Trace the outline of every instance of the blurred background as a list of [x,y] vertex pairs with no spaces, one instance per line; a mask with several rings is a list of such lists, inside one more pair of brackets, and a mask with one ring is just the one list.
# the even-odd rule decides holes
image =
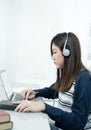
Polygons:
[[54,81],[55,83],[56,73],[56,68],[51,59],[50,50],[50,44],[51,40],[57,33],[64,32],[72,32],[76,34],[80,40],[82,52],[82,59],[84,64],[90,69],[91,69],[91,18],[91,1],[89,0],[0,0],[0,70],[5,69],[7,70],[7,73],[10,81],[13,86],[21,85],[22,86],[24,84],[29,85],[32,83],[36,84],[40,84],[42,88],[43,87],[50,86]]

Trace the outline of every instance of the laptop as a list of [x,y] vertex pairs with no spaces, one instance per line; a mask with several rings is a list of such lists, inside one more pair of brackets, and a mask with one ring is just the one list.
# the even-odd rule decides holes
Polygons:
[[[1,92],[0,97],[1,95],[0,105],[0,109],[13,110],[16,108],[17,104],[13,104],[12,102],[14,101],[18,101],[23,100],[23,98],[21,94],[20,95],[20,91],[26,88],[27,87],[23,88],[25,87],[21,88],[16,88],[16,89],[12,87],[9,81],[8,76],[6,70],[2,70],[1,72],[0,70],[0,76],[1,82],[0,86],[1,84],[0,88],[1,86],[3,90],[3,92]],[[36,86],[40,86],[36,84],[37,85],[33,84],[31,85],[35,87],[34,88],[36,88]],[[6,98],[4,98],[5,95]],[[34,100],[36,100],[35,98]]]
[[23,99],[22,95],[18,92],[14,92],[14,91],[10,84],[6,70],[2,70],[1,72],[0,70],[0,76],[3,89],[7,98],[7,100],[12,101],[10,102],[14,101],[18,101]]

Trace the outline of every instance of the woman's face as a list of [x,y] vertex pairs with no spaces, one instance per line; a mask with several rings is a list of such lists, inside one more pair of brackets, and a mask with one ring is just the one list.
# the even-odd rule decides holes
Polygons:
[[56,64],[57,69],[62,69],[64,64],[64,56],[63,56],[61,51],[53,42],[52,47],[52,61],[53,59],[55,66]]

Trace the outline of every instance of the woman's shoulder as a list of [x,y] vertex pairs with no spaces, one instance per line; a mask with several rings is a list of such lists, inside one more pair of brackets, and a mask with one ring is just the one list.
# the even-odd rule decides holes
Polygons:
[[83,70],[79,72],[75,79],[75,88],[79,88],[76,86],[82,86],[80,87],[85,86],[87,87],[87,86],[91,88],[91,73],[87,70]]
[[[82,72],[81,70],[75,79],[75,86],[74,84],[75,93],[76,95],[80,95],[82,93],[80,92],[85,93],[88,92],[86,91],[91,92],[91,75],[89,71],[87,70],[83,70]],[[90,93],[90,95],[91,95],[91,94]]]
[[77,79],[91,79],[91,72],[87,70],[83,70],[79,72],[76,78]]

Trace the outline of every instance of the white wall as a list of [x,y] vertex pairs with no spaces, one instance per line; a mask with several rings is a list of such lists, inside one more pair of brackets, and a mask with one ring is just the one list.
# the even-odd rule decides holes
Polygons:
[[65,32],[72,31],[77,34],[77,35],[80,39],[82,48],[82,58],[84,63],[86,63],[86,59],[87,49],[86,43],[89,35],[89,27],[91,23],[91,18],[90,20],[91,15],[91,11],[90,7],[91,3],[90,0],[0,0],[0,70],[4,68],[6,68],[8,73],[9,78],[12,83],[16,85],[18,83],[40,83],[40,84],[45,86],[49,85],[53,82],[55,81],[56,73],[56,69],[51,60],[50,53],[50,42],[53,36],[57,33],[67,31]]

